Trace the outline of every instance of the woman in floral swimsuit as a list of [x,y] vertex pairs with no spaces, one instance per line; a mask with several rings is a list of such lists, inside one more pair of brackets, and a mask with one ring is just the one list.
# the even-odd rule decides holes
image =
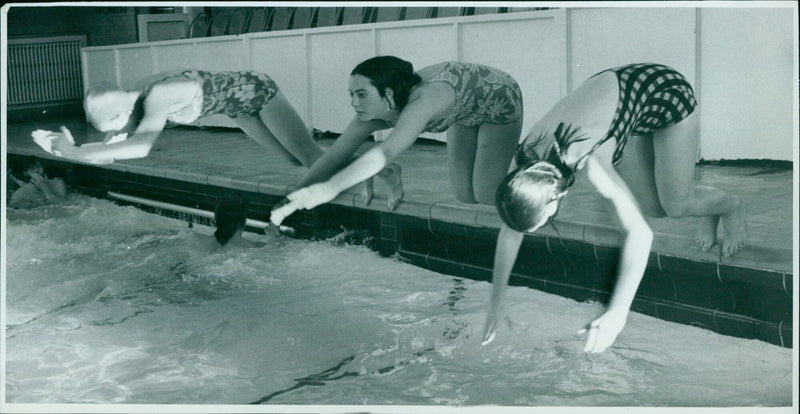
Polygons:
[[[349,88],[352,106],[356,114],[341,136],[312,167],[300,183],[301,189],[287,196],[289,202],[273,212],[272,221],[279,222],[298,208],[309,209],[329,201],[343,191],[383,170],[396,157],[411,146],[422,132],[447,132],[447,142],[451,185],[456,199],[462,202],[493,205],[496,188],[506,173],[521,133],[523,106],[521,90],[512,77],[496,68],[472,63],[445,62],[414,71],[410,63],[394,56],[378,56],[359,63],[351,73]],[[394,128],[385,140],[348,165],[351,156],[373,131]],[[388,198],[391,210],[402,202],[403,193],[397,170],[397,181]]]
[[53,148],[66,158],[93,163],[109,163],[117,159],[145,158],[167,123],[188,124],[206,115],[223,114],[231,118],[249,137],[281,154],[294,163],[298,161],[308,167],[324,152],[312,138],[309,129],[281,92],[273,80],[266,75],[254,71],[218,72],[188,70],[180,72],[153,76],[156,80],[141,90],[128,91],[113,89],[89,90],[84,102],[87,118],[98,130],[112,133],[122,130],[131,122],[137,124],[133,136],[121,142],[98,145],[76,147],[66,139],[56,139]]

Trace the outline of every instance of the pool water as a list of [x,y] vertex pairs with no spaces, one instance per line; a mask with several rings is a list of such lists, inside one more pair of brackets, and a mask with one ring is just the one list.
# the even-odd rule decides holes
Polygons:
[[603,310],[599,303],[582,303],[522,287],[509,287],[506,301],[509,316],[490,345],[480,346],[491,284],[443,275],[383,257],[366,248],[339,243],[342,237],[321,241],[298,240],[275,234],[245,234],[248,239],[266,244],[263,248],[208,250],[212,229],[91,198],[75,195],[65,205],[7,212],[6,402],[13,403],[81,403],[386,405],[627,406],[790,406],[792,402],[792,351],[755,340],[742,340],[633,313],[614,347],[599,355],[582,352],[585,338],[576,332]]

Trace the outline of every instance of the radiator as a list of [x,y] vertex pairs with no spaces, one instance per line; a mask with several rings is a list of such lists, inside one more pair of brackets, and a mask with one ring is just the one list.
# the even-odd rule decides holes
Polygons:
[[72,102],[82,100],[83,94],[81,68],[81,47],[86,45],[86,36],[59,36],[54,37],[15,39],[8,39],[7,50],[7,72],[8,76],[7,101],[9,107]]

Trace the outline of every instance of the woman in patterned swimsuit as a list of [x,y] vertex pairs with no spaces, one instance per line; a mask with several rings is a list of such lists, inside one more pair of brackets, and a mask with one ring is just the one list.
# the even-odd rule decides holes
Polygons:
[[[359,63],[351,73],[349,90],[356,115],[339,138],[313,166],[301,182],[301,189],[287,196],[289,202],[273,212],[272,221],[279,222],[298,208],[309,209],[329,201],[348,188],[378,173],[403,151],[410,147],[423,131],[436,132],[446,131],[451,183],[456,199],[462,202],[493,205],[496,188],[506,173],[521,133],[523,104],[520,88],[511,76],[495,68],[471,63],[445,62],[414,71],[410,63],[393,56],[378,56]],[[385,140],[342,169],[349,158],[373,131],[394,128]],[[403,193],[399,178],[388,197],[390,208],[394,209],[402,201]]]
[[559,202],[573,181],[576,172],[585,167],[586,176],[611,207],[625,231],[616,285],[605,313],[587,325],[583,332],[589,332],[585,351],[601,352],[613,343],[625,324],[629,310],[647,263],[653,234],[643,215],[658,217],[703,217],[697,239],[702,249],[707,251],[716,241],[717,224],[721,221],[726,234],[721,249],[726,256],[737,253],[743,246],[746,238],[745,222],[738,198],[712,187],[695,185],[695,167],[698,144],[698,126],[693,89],[681,74],[666,66],[653,64],[633,64],[604,71],[591,78],[556,104],[533,128],[517,152],[514,166],[497,190],[497,208],[503,222],[495,256],[492,300],[484,340],[491,341],[500,318],[500,301],[525,232],[533,232],[556,214]]
[[132,121],[139,121],[133,136],[121,142],[98,145],[76,147],[66,139],[58,138],[52,147],[61,153],[63,157],[79,161],[94,163],[110,163],[117,159],[145,158],[168,121],[180,124],[189,124],[203,116],[214,114],[224,114],[231,118],[249,137],[281,154],[294,163],[299,162],[309,167],[324,151],[314,142],[306,125],[278,88],[274,81],[266,75],[252,71],[230,72],[213,72],[192,70],[153,76],[156,80],[141,90],[126,91],[113,89],[88,91],[84,104],[88,120],[100,131],[113,133],[121,130]]

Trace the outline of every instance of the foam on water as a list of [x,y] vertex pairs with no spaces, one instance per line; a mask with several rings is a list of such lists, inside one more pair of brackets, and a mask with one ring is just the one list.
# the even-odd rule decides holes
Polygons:
[[246,237],[266,244],[265,248],[209,251],[204,247],[213,230],[99,200],[75,196],[65,207],[9,212],[7,232],[7,402],[246,404],[253,402],[276,404],[421,404],[734,406],[791,405],[791,351],[761,342],[721,336],[705,330],[632,314],[616,345],[600,355],[583,353],[584,337],[575,333],[603,310],[599,304],[577,302],[525,288],[509,287],[506,300],[508,318],[500,323],[495,341],[485,347],[480,344],[491,284],[442,275],[379,256],[364,247],[251,234]]

